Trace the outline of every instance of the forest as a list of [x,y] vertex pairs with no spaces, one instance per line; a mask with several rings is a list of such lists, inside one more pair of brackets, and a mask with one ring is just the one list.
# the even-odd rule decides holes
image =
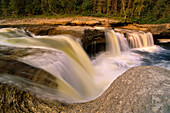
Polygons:
[[120,19],[126,21],[140,23],[170,23],[170,0],[0,0],[0,17],[28,17],[37,15],[52,16],[57,17],[62,15],[73,16],[77,15],[84,16],[106,17]]

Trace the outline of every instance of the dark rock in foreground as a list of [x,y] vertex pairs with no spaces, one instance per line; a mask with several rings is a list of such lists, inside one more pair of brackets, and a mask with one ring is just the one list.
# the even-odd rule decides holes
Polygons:
[[48,100],[44,100],[40,98],[38,98],[30,92],[21,90],[17,87],[3,83],[0,84],[0,91],[1,95],[0,102],[0,106],[1,112],[53,112],[81,112],[92,112],[92,113],[96,112],[129,113],[164,113],[168,113],[170,110],[170,71],[162,68],[147,66],[142,66],[140,67],[136,67],[129,70],[115,80],[107,90],[97,99],[87,103],[79,104],[64,104]]

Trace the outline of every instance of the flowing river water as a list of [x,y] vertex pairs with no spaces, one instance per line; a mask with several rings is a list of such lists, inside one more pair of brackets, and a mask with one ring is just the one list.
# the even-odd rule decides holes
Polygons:
[[[36,68],[41,69],[49,73],[57,79],[52,81],[59,85],[55,88],[51,88],[47,86],[29,81],[23,77],[21,77],[3,73],[0,72],[0,82],[14,83],[20,86],[24,89],[31,91],[37,95],[41,97],[49,98],[57,100],[68,103],[80,103],[89,101],[94,99],[101,95],[110,85],[114,80],[124,72],[130,68],[136,66],[147,65],[156,66],[168,69],[170,69],[170,50],[161,47],[154,44],[152,34],[149,32],[146,33],[141,31],[128,31],[126,38],[123,33],[116,32],[113,30],[105,30],[106,40],[106,51],[98,54],[92,60],[88,57],[86,53],[79,43],[75,41],[73,36],[68,35],[46,36],[38,36],[30,35],[26,32],[22,30],[15,28],[2,28],[0,31],[0,45],[4,45],[10,47],[25,48],[39,49],[39,52],[34,54],[21,57],[23,56],[17,58],[17,61],[21,62]],[[52,51],[50,52],[41,52],[41,50]]]

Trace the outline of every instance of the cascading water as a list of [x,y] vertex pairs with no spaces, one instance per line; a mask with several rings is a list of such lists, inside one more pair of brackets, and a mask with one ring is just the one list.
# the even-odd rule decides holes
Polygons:
[[136,33],[129,33],[128,36],[129,34],[128,38],[130,45],[131,48],[136,48],[147,47],[155,45],[154,44],[153,37],[151,33],[150,32],[146,33],[142,32],[143,33],[139,32],[134,32]]
[[119,44],[119,45],[121,49],[121,51],[128,51],[130,49],[129,46],[128,42],[124,35],[124,34],[118,32],[114,32],[116,37],[117,37]]
[[112,30],[108,30],[110,31],[105,32],[106,37],[106,41],[107,45],[106,43],[106,49],[111,56],[117,56],[121,54],[121,52],[120,48],[119,43],[116,36],[115,37],[115,32]]
[[[115,32],[112,30],[106,30],[107,52],[104,52],[98,55],[90,63],[90,60],[82,48],[77,42],[73,40],[71,36],[67,35],[51,36],[39,36],[29,37],[24,31],[16,29],[9,28],[7,29],[0,29],[0,44],[9,46],[13,47],[26,48],[32,48],[36,49],[39,48],[40,53],[37,53],[23,57],[22,56],[17,58],[18,61],[22,62],[34,67],[44,70],[52,75],[57,78],[55,82],[58,84],[58,88],[51,88],[30,82],[30,85],[34,84],[34,87],[30,87],[29,90],[39,95],[49,98],[55,99],[69,103],[73,103],[86,102],[92,100],[96,98],[103,93],[116,78],[128,69],[135,66],[144,65],[150,65],[163,67],[169,69],[170,65],[170,62],[167,57],[160,56],[163,59],[157,58],[157,55],[165,55],[164,51],[166,51],[166,56],[169,52],[170,54],[169,50],[165,50],[157,46],[152,46],[153,45],[153,38],[151,33],[145,33],[141,32],[137,33],[128,32],[128,38],[130,41],[130,47],[140,47],[151,46],[153,47],[129,49],[127,41],[123,34]],[[24,79],[10,75],[2,75],[0,78],[0,82],[8,82],[12,81],[16,82],[22,86],[28,87],[28,82]],[[49,52],[42,52],[41,54],[41,49],[47,51]],[[160,60],[160,62],[154,63],[156,58],[156,61]],[[150,61],[150,64],[146,64],[145,60],[146,62]],[[94,47],[92,48],[96,48],[94,43]],[[150,57],[146,56],[149,54]]]
[[[58,84],[58,88],[55,90],[57,90],[56,97],[52,97],[58,100],[70,103],[77,102],[85,102],[93,99],[100,95],[109,85],[112,81],[110,78],[108,80],[104,79],[101,79],[99,83],[98,78],[90,61],[86,54],[79,44],[71,38],[71,36],[60,35],[58,36],[35,36],[34,38],[30,37],[11,38],[5,37],[1,37],[1,44],[4,45],[26,48],[28,47],[35,48],[39,48],[46,49],[49,51],[54,51],[57,53],[55,54],[48,54],[50,53],[42,54],[36,54],[32,55],[22,58],[18,58],[18,60],[25,63],[30,65],[44,70],[56,77],[57,79],[56,83]],[[15,32],[16,29],[10,29]],[[99,76],[104,78],[106,78],[103,76]]]
[[106,38],[106,44],[107,42],[106,46],[107,46],[106,48],[110,55],[111,54],[113,56],[119,56],[121,55],[121,51],[128,51],[129,49],[129,45],[126,38],[125,37],[122,33],[116,32],[113,30],[108,30],[105,32]]

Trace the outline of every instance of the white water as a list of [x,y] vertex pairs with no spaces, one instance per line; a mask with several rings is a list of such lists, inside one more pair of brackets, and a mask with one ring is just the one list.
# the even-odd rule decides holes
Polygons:
[[[143,63],[142,59],[146,57],[133,51],[146,51],[150,53],[153,53],[161,51],[160,47],[155,46],[144,48],[130,50],[126,39],[123,34],[114,32],[113,30],[109,30],[106,34],[107,42],[107,52],[102,53],[96,57],[93,61],[90,62],[89,58],[81,47],[77,42],[73,40],[71,36],[66,35],[52,36],[35,36],[34,38],[26,36],[24,36],[25,32],[23,32],[17,29],[9,29],[10,31],[9,33],[7,29],[0,29],[1,32],[7,31],[8,36],[2,35],[0,33],[0,43],[3,45],[22,47],[41,48],[46,49],[52,53],[40,53],[17,59],[20,61],[26,63],[34,67],[40,68],[50,73],[57,78],[58,78],[56,82],[59,86],[57,89],[52,89],[45,86],[35,85],[38,87],[30,88],[29,90],[33,91],[39,95],[50,98],[55,99],[69,103],[86,102],[94,99],[101,95],[109,86],[116,78],[128,69],[132,67],[141,65]],[[146,39],[150,42],[145,43],[140,42],[136,43],[136,38],[132,39],[132,43],[133,41],[136,46],[142,47],[142,45],[151,45],[154,43],[150,41],[151,34],[146,34],[142,34],[143,38],[145,36],[150,38],[146,38],[144,42],[146,42]],[[20,85],[24,86],[24,82],[27,82],[16,77],[12,78],[4,76],[3,80],[16,80]],[[20,33],[19,38],[15,35],[19,31]],[[132,32],[131,36],[139,35],[137,33],[133,34]],[[95,43],[92,49],[96,49]],[[29,83],[32,85],[33,83]]]
[[129,33],[129,37],[128,38],[130,43],[130,47],[135,48],[139,48],[153,46],[154,44],[153,38],[151,33],[150,32],[146,33],[141,33],[137,32],[135,33]]
[[115,32],[112,30],[108,30],[110,31],[105,32],[106,38],[106,49],[108,53],[112,56],[117,56],[121,54],[121,52],[118,40],[116,36],[115,37]]
[[[33,38],[31,37],[10,38],[6,37],[1,37],[1,44],[10,46],[21,47],[42,48],[46,49],[50,51],[54,51],[57,53],[55,54],[44,53],[42,55],[41,52],[38,54],[31,55],[23,58],[18,58],[19,61],[26,63],[34,67],[40,68],[50,73],[57,78],[57,82],[58,86],[56,93],[53,93],[57,95],[55,96],[53,95],[52,99],[55,99],[69,103],[76,102],[85,102],[93,99],[100,95],[110,84],[113,81],[110,79],[106,79],[104,75],[99,77],[102,78],[99,83],[98,78],[90,61],[88,57],[84,51],[78,43],[71,38],[71,36],[60,35],[58,36],[38,36]],[[11,30],[15,31],[17,29],[11,29]]]

